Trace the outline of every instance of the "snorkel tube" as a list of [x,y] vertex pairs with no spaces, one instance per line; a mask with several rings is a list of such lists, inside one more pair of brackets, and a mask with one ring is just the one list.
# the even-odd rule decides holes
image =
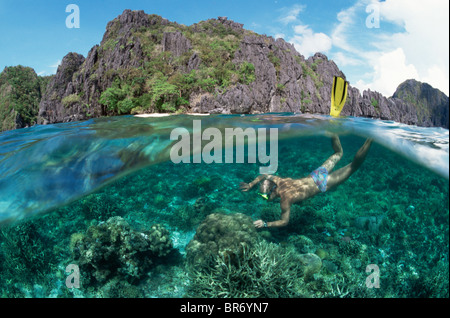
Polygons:
[[262,193],[258,192],[257,194],[259,195],[266,200],[270,199],[269,198],[269,195],[267,194]]

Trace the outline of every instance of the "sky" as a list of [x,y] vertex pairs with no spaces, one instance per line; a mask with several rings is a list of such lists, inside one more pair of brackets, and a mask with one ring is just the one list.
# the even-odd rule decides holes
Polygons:
[[[445,0],[296,0],[203,0],[193,1],[171,0],[132,0],[128,1],[110,0],[0,0],[0,71],[7,66],[23,65],[33,67],[38,75],[54,75],[61,60],[68,52],[76,52],[86,56],[92,47],[101,42],[107,23],[122,13],[124,9],[143,10],[149,14],[157,14],[171,21],[186,25],[221,16],[244,24],[244,28],[276,38],[280,37],[293,44],[298,52],[307,58],[317,52],[323,53],[343,71],[351,85],[362,91],[369,88],[388,97],[392,95],[400,83],[411,78],[427,83],[449,95],[449,1]],[[75,11],[66,8],[73,3],[79,8],[79,27],[68,28],[67,21],[73,27]]]

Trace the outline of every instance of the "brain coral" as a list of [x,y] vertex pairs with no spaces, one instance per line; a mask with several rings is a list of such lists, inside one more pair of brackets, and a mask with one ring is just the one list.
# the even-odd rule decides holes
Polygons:
[[84,234],[77,233],[72,236],[70,245],[74,262],[78,264],[80,268],[88,277],[84,277],[88,281],[92,278],[99,282],[104,282],[113,277],[121,276],[131,282],[141,277],[150,267],[156,258],[163,257],[169,254],[172,249],[172,242],[169,236],[169,232],[159,224],[153,225],[149,230],[141,232],[133,230],[127,222],[122,218],[116,216],[109,219],[94,226],[90,226]]
[[256,242],[258,235],[250,217],[240,213],[232,214],[229,215],[225,214],[214,213],[207,216],[203,222],[199,226],[194,237],[187,246],[186,251],[187,260],[189,265],[206,265],[211,258],[219,254],[228,255],[231,261],[242,252],[244,247],[250,247]]

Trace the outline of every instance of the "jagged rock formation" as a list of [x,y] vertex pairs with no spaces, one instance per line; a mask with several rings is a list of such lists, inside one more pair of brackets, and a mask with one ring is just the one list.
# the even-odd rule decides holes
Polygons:
[[350,88],[348,101],[341,114],[362,117],[379,118],[385,120],[392,120],[403,123],[429,127],[432,126],[449,128],[449,97],[437,89],[432,88],[430,85],[413,80],[408,80],[399,85],[392,97],[388,98],[377,92],[369,90],[363,91],[362,97],[356,88]]
[[71,95],[74,91],[74,85],[72,79],[74,74],[86,59],[82,55],[75,53],[68,53],[63,59],[60,66],[59,66],[56,74],[52,79],[49,84],[50,89],[46,91],[39,106],[39,116],[46,119],[38,122],[42,124],[52,123],[62,121],[60,119],[64,116],[65,121],[74,121],[84,119],[80,114],[80,107],[66,107],[62,102],[62,97]]
[[369,90],[365,90],[361,95],[358,89],[353,87],[349,87],[349,95],[341,115],[346,116],[351,116],[373,118],[378,118],[384,120],[392,120],[406,124],[423,126],[423,123],[418,120],[417,113],[414,105],[397,98],[387,98],[378,92]]
[[[167,20],[155,15],[148,15],[141,11],[125,10],[122,15],[108,23],[102,42],[91,49],[86,59],[75,53],[68,54],[64,59],[40,104],[38,122],[42,124],[86,119],[94,117],[133,113],[170,112],[246,113],[293,112],[328,114],[333,76],[345,76],[335,63],[320,53],[306,59],[284,40],[256,34],[243,28],[242,24],[231,21],[224,17],[201,22],[188,27]],[[361,94],[358,89],[350,86],[347,102],[342,114],[392,120],[409,124],[448,126],[448,101],[441,107],[419,104],[434,110],[421,111],[413,99],[400,94],[387,98],[376,92],[368,90]]]

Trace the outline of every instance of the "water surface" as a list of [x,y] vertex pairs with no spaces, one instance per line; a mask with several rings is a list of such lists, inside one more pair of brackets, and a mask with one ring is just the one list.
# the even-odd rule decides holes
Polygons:
[[[276,174],[282,177],[303,178],[319,166],[333,153],[330,140],[331,134],[339,134],[345,154],[336,169],[349,163],[366,138],[370,137],[375,141],[363,165],[349,180],[334,190],[317,196],[293,207],[291,221],[287,228],[269,231],[268,240],[282,246],[295,246],[299,253],[305,253],[305,247],[298,244],[300,237],[308,237],[314,244],[311,252],[322,250],[328,252],[318,279],[324,279],[330,287],[315,297],[333,297],[337,285],[342,279],[350,291],[344,296],[363,297],[442,297],[448,294],[448,129],[409,126],[393,122],[350,117],[335,119],[325,116],[282,114],[258,115],[222,115],[202,117],[183,115],[158,118],[138,118],[130,116],[95,119],[83,122],[40,126],[2,133],[0,137],[0,224],[3,224],[0,259],[5,265],[0,272],[3,297],[29,297],[74,296],[65,289],[62,270],[72,260],[69,248],[71,234],[85,232],[90,225],[107,220],[113,216],[121,216],[134,228],[141,229],[158,222],[169,229],[175,247],[182,255],[197,226],[210,213],[243,213],[254,219],[276,220],[280,214],[279,202],[266,202],[254,192],[243,193],[238,190],[240,181],[251,182],[260,172],[261,162],[250,163],[247,155],[244,163],[172,163],[169,152],[176,141],[169,139],[174,128],[185,128],[193,134],[193,120],[201,120],[202,130],[213,127],[225,135],[225,128],[278,129],[278,162]],[[144,295],[150,297],[182,297],[185,290],[174,288],[181,283],[186,284],[183,266],[167,264],[164,283],[154,278],[143,287]],[[378,264],[382,271],[381,289],[361,289],[367,275],[364,270],[367,264]],[[358,217],[383,217],[388,225],[374,232],[357,226]],[[23,280],[9,268],[18,262],[45,274]],[[82,297],[98,297],[97,293],[81,289],[76,292]],[[357,246],[365,251],[354,254],[341,241]],[[33,253],[44,255],[42,264],[33,263]],[[13,258],[10,254],[13,242],[17,248]]]

